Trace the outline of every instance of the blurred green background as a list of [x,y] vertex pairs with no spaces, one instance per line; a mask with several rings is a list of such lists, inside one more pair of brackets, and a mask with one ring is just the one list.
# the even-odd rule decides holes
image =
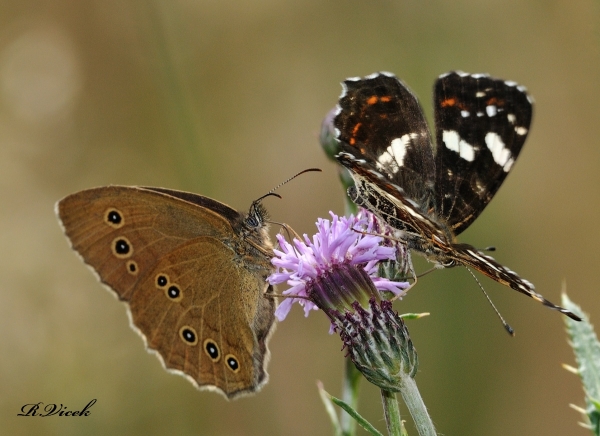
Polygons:
[[[344,212],[336,166],[325,158],[317,143],[321,119],[336,103],[342,79],[386,69],[399,75],[418,94],[430,120],[432,83],[438,74],[454,69],[488,73],[526,85],[536,102],[533,127],[519,162],[488,209],[460,238],[476,246],[497,245],[496,258],[528,279],[548,298],[558,303],[562,283],[566,279],[570,296],[597,320],[600,231],[599,6],[595,1],[262,1],[226,2],[218,1],[4,0],[0,1],[0,235],[0,426],[6,434],[330,435],[332,431],[317,394],[316,381],[321,379],[332,394],[340,394],[343,354],[338,336],[329,336],[325,316],[315,312],[306,320],[298,307],[279,327],[271,342],[270,383],[256,396],[228,402],[214,393],[196,391],[185,379],[166,373],[129,326],[124,307],[102,288],[69,248],[53,214],[54,202],[69,193],[110,183],[161,186],[198,192],[244,210],[258,197],[297,171],[316,165],[325,171],[306,175],[278,190],[284,199],[265,200],[274,220],[290,223],[299,233],[313,232],[315,220],[329,211]],[[402,312],[431,311],[431,317],[408,324],[422,363],[416,379],[439,432],[448,435],[586,435],[569,403],[584,404],[578,379],[561,368],[561,363],[573,363],[560,315],[515,292],[482,277],[482,283],[518,335],[509,338],[466,270],[458,268],[426,275],[396,308]],[[75,410],[95,398],[99,399],[88,418],[25,418],[15,416],[26,402],[62,403]],[[383,431],[384,427],[378,390],[364,383],[359,410]]]

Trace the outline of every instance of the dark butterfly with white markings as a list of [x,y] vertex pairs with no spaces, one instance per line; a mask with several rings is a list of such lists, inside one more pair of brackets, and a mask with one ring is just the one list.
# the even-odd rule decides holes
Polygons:
[[443,267],[462,265],[473,268],[494,280],[528,296],[576,320],[581,320],[577,315],[549,301],[535,291],[534,285],[470,245],[456,242],[456,237],[478,217],[497,191],[517,159],[528,133],[532,117],[532,101],[525,88],[513,82],[495,79],[486,75],[451,72],[438,77],[434,87],[434,108],[437,149],[435,153],[425,117],[416,97],[405,84],[392,74],[381,72],[366,77],[345,79],[334,124],[341,151],[337,156],[338,161],[349,170],[355,182],[347,193],[356,204],[371,211],[397,230],[397,237],[406,242],[407,246]]

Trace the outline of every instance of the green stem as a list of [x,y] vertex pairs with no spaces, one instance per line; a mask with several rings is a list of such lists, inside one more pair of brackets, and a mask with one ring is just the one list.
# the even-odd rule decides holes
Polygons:
[[436,431],[420,394],[414,379],[407,375],[406,377],[403,377],[402,384],[400,391],[401,395],[411,415],[420,436],[436,436]]
[[381,389],[381,394],[383,406],[387,429],[390,436],[402,436],[402,425],[400,411],[397,399],[395,393],[387,390]]
[[146,3],[148,17],[151,22],[152,28],[154,55],[157,61],[155,72],[157,80],[157,88],[163,90],[165,101],[165,109],[173,125],[173,139],[174,143],[171,147],[180,181],[185,187],[202,186],[205,191],[210,186],[211,180],[207,170],[199,171],[198,167],[204,165],[205,169],[210,169],[210,155],[208,147],[202,143],[199,124],[193,117],[193,105],[186,87],[183,75],[177,65],[183,61],[177,58],[177,53],[181,59],[185,54],[186,43],[189,38],[186,33],[187,29],[176,5],[166,2],[157,0]]
[[[342,391],[342,400],[356,410],[358,403],[358,389],[362,375],[355,366],[350,358],[346,358]],[[342,412],[340,422],[343,436],[354,436],[356,433],[356,423],[355,419],[345,412]]]

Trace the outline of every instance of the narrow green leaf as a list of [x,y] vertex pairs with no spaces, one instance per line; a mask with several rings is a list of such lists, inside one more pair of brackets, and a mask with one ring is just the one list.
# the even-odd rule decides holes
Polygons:
[[[356,367],[350,358],[345,357],[344,372],[342,388],[342,400],[356,410],[358,408],[359,392],[360,383],[363,378],[362,374]],[[356,421],[350,416],[347,413],[343,412],[340,417],[340,423],[342,434],[344,436],[356,436]]]
[[366,431],[375,436],[383,436],[383,434],[381,433],[371,424],[349,405],[343,401],[331,395],[324,390],[320,387],[321,396],[325,395],[327,399],[331,401],[340,407],[356,420],[358,424],[362,426]]
[[331,397],[324,389],[322,382],[318,381],[317,384],[319,392],[320,397],[325,407],[327,413],[332,423],[333,428],[335,436],[341,436],[342,432],[339,420],[331,400]]

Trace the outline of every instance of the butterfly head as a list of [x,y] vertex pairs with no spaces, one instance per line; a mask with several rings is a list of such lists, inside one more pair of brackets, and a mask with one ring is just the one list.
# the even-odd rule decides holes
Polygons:
[[[269,218],[268,212],[261,202],[262,198],[253,202],[247,215],[244,221],[246,225],[249,229],[259,229],[267,226],[267,222]],[[278,194],[270,194],[276,196]]]

